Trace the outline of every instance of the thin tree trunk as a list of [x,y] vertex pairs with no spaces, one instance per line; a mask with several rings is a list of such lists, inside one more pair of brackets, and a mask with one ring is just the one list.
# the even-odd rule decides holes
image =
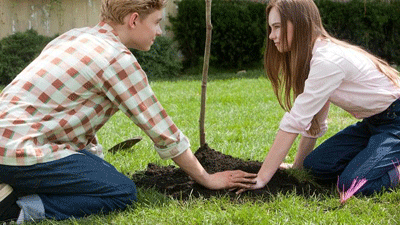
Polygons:
[[211,6],[212,0],[205,0],[206,4],[206,40],[205,45],[204,62],[203,64],[202,83],[201,108],[200,115],[199,124],[200,122],[200,147],[202,146],[206,143],[205,138],[205,126],[204,128],[205,120],[206,98],[207,81],[208,75],[209,63],[210,53],[211,43],[212,29],[213,29],[211,21]]

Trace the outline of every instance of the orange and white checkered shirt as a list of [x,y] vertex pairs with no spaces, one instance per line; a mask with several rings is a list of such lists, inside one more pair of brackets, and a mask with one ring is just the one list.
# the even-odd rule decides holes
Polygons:
[[56,160],[76,153],[90,144],[96,144],[96,133],[119,109],[125,114],[151,138],[160,157],[165,159],[177,156],[190,147],[189,141],[172,121],[158,101],[149,85],[146,75],[133,55],[122,43],[112,27],[102,21],[94,27],[74,29],[63,34],[49,43],[38,57],[15,78],[0,94],[0,164],[7,165],[30,165]]

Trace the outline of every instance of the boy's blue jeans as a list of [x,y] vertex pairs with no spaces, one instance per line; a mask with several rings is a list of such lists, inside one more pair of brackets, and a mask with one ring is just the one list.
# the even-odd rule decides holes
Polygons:
[[394,188],[399,182],[399,175],[396,168],[399,164],[400,156],[400,100],[398,99],[387,109],[383,112],[365,119],[344,129],[321,144],[312,152],[307,156],[304,162],[304,168],[310,170],[318,179],[325,180],[331,180],[339,178],[338,185],[340,191],[347,190],[351,185],[354,179],[359,180],[365,178],[368,182],[356,193],[361,193],[365,195],[371,195],[376,191],[380,191],[384,188]]
[[[83,149],[79,154],[75,154],[62,159],[51,162],[29,166],[8,166],[0,165],[0,183],[6,183],[12,186],[19,196],[28,196],[28,198],[24,197],[18,204],[24,208],[24,205],[35,204],[39,210],[41,208],[43,212],[34,212],[40,216],[36,219],[52,218],[51,219],[61,220],[73,217],[77,218],[96,213],[107,213],[114,210],[120,209],[124,209],[129,205],[137,201],[136,188],[134,182],[116,170],[113,166],[102,159]],[[29,218],[33,215],[24,215]]]

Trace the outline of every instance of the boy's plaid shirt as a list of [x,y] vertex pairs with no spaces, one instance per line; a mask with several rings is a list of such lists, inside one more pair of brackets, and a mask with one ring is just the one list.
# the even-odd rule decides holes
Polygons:
[[147,77],[135,58],[131,53],[120,41],[117,35],[108,24],[102,22],[92,28],[86,28],[74,29],[60,36],[47,45],[40,55],[11,82],[3,91],[0,96],[0,164],[9,165],[31,165],[56,160],[76,153],[88,145],[96,142],[96,133],[112,115],[120,109],[153,140],[155,147],[161,158],[170,158],[178,155],[189,148],[189,141],[176,126],[159,103],[148,83]]

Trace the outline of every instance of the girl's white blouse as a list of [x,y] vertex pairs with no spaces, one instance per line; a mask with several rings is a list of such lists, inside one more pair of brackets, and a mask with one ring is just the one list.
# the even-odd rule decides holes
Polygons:
[[[318,137],[323,135],[327,129],[327,125],[326,121],[329,109],[329,103],[331,102],[350,113],[355,117],[359,119],[366,118],[379,113],[388,108],[394,101],[400,97],[400,87],[397,87],[393,82],[377,69],[373,62],[363,54],[354,50],[340,46],[328,40],[317,40],[313,49],[313,55],[310,65],[310,70],[308,78],[305,82],[304,92],[297,97],[290,112],[285,113],[280,124],[280,129],[287,132],[294,133],[300,133],[304,136],[311,137]],[[317,136],[312,136],[305,132],[309,129],[312,118],[318,113],[320,120],[321,131]]]

